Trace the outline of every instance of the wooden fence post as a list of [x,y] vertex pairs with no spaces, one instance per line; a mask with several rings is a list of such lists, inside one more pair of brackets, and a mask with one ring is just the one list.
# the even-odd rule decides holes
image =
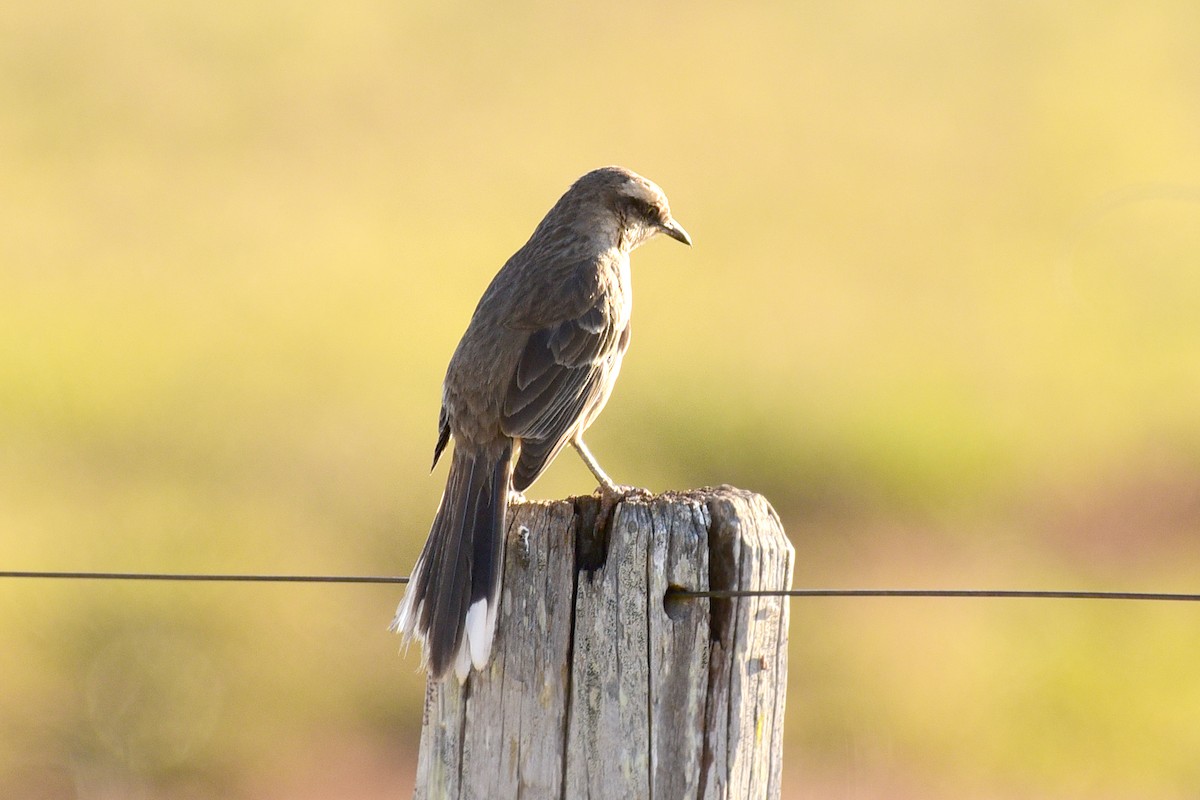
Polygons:
[[672,597],[668,590],[748,589],[771,590],[790,588],[794,554],[775,512],[761,496],[726,487],[622,501],[606,531],[595,531],[596,498],[512,506],[498,627],[491,663],[461,686],[454,678],[428,684],[415,795],[420,800],[482,798],[651,798],[655,800],[779,798],[787,666],[788,602],[783,596],[724,599]]

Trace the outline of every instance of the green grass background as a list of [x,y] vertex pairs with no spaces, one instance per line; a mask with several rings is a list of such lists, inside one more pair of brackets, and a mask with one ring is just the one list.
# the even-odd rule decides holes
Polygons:
[[[988,4],[942,2],[756,3],[230,3],[52,0],[0,8],[0,561],[9,569],[405,573],[417,554],[442,487],[428,472],[443,368],[484,285],[576,175],[619,162],[661,183],[696,247],[656,242],[635,255],[636,332],[620,385],[589,441],[614,477],[658,490],[727,482],[764,493],[780,511],[796,548],[798,585],[1200,590],[1200,7],[1193,2]],[[404,797],[421,713],[416,650],[401,658],[385,629],[400,590],[383,587],[7,583],[0,588],[0,781],[16,798]],[[789,798],[1186,798],[1200,788],[1200,612],[1191,607],[1036,601],[806,600],[793,603],[786,770]],[[531,493],[548,498],[591,490],[591,476],[568,456]]]

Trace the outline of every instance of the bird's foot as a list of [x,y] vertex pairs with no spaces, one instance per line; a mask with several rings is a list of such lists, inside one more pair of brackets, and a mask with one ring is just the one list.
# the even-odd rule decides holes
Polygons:
[[527,502],[525,495],[521,492],[510,488],[508,495],[508,505],[521,504]]
[[612,483],[600,485],[596,490],[602,500],[609,499],[614,505],[625,499],[652,499],[653,493],[648,489],[634,486]]
[[617,505],[628,499],[636,499],[647,500],[653,497],[653,493],[649,490],[641,487],[629,486],[608,482],[600,485],[595,492],[599,495],[600,503],[597,518],[597,527],[602,530],[608,526]]

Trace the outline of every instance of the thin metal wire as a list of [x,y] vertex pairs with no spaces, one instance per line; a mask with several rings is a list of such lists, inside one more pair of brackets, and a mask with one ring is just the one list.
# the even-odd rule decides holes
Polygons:
[[196,574],[61,571],[11,571],[0,571],[0,578],[61,579],[160,581],[242,582],[281,583],[383,584],[405,584],[409,582],[408,576],[327,576],[293,575],[231,574]]
[[[723,599],[769,597],[816,598],[820,597],[849,598],[1002,598],[1017,599],[1066,599],[1200,602],[1200,593],[1131,592],[1125,591],[933,589],[801,589],[779,590],[706,590],[700,591],[673,589],[666,594],[677,599]],[[28,571],[0,570],[0,578],[157,581],[358,584],[407,584],[409,576],[368,576],[160,573],[64,571]]]
[[888,598],[892,597],[957,598],[1075,599],[1104,600],[1160,601],[1200,602],[1200,594],[1151,592],[1044,590],[1001,590],[897,589],[793,589],[789,590],[709,590],[703,591],[673,590],[668,592],[669,596],[681,598],[699,598],[722,599],[764,597],[865,597]]

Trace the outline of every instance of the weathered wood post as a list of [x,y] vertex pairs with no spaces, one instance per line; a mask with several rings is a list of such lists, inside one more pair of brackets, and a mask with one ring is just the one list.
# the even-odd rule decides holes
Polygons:
[[692,798],[779,798],[787,663],[788,603],[783,597],[697,598],[671,595],[672,590],[746,589],[773,590],[790,588],[794,554],[775,512],[761,496],[726,487],[621,502],[606,531],[595,531],[596,499],[514,505],[509,526],[498,630],[490,668],[460,686],[454,678],[428,685],[415,796],[423,800],[479,798],[653,798],[657,800]]

